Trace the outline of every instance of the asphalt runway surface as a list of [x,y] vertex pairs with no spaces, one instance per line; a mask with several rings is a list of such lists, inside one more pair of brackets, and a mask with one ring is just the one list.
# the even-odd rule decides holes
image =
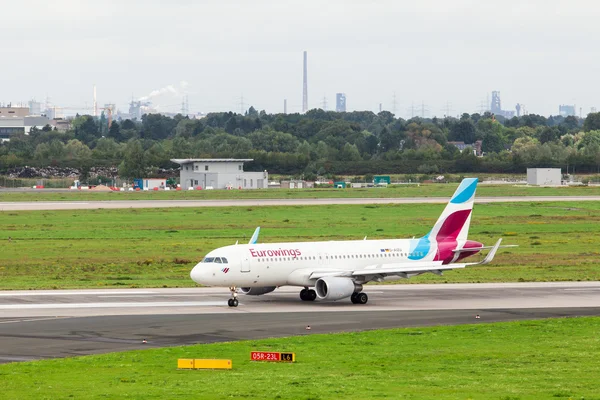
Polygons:
[[349,301],[304,303],[298,299],[298,288],[282,288],[263,296],[240,296],[240,306],[232,309],[225,304],[230,295],[225,288],[83,290],[48,291],[0,291],[0,363],[72,356],[157,347],[335,332],[385,328],[464,324],[546,318],[553,317],[600,316],[600,282],[574,282],[566,283],[408,285],[368,285],[364,291],[371,296],[368,305],[353,305]]
[[[281,199],[249,199],[227,200],[121,200],[99,201],[58,201],[0,202],[0,211],[39,210],[60,210],[149,208],[198,207],[220,207],[241,206],[324,205],[381,204],[444,204],[448,202],[449,197],[418,197],[414,198],[337,198]],[[475,202],[480,204],[487,203],[522,202],[555,202],[560,201],[567,202],[600,201],[600,196],[515,196],[513,197],[476,197]]]

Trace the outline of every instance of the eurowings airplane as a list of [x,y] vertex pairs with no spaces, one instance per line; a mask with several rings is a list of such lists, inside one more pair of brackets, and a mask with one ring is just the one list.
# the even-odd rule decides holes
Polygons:
[[[232,308],[238,305],[237,288],[247,295],[260,295],[274,291],[278,286],[301,286],[300,297],[302,301],[351,299],[353,304],[367,304],[368,296],[363,291],[363,285],[372,281],[380,282],[387,279],[408,278],[428,272],[440,275],[445,271],[475,265],[489,264],[501,246],[501,238],[492,247],[467,239],[477,183],[476,177],[463,180],[430,232],[421,238],[405,239],[366,240],[313,242],[274,243],[257,244],[260,227],[256,229],[249,243],[222,247],[208,253],[204,259],[193,268],[190,275],[195,282],[203,285],[229,287],[232,295],[227,304]],[[480,262],[468,263],[459,263],[462,259],[488,249],[488,255]]]

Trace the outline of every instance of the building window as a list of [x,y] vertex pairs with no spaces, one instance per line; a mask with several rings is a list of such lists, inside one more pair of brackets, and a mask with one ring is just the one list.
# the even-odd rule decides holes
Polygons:
[[238,170],[241,171],[242,169],[242,165],[238,165]]
[[209,166],[207,165],[205,165],[205,171],[208,171],[209,170]]
[[197,165],[195,165],[195,170],[198,170],[199,168],[199,166]]
[[250,187],[253,187],[253,179],[250,179]]
[[248,186],[247,185],[247,182],[245,178],[244,180],[244,187]]
[[194,185],[198,185],[198,180],[194,180]]
[[187,164],[185,168],[186,170],[187,172],[189,170]]

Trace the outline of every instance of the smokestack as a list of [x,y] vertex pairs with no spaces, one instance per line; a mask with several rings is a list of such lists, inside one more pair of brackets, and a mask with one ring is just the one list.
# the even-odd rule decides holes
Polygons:
[[287,114],[287,99],[284,99],[284,114]]
[[304,51],[303,56],[303,95],[302,112],[304,113],[308,111],[308,100],[307,79],[307,53],[308,52]]
[[96,85],[94,85],[93,88],[93,116],[95,117],[99,116],[97,114],[97,102],[96,89]]

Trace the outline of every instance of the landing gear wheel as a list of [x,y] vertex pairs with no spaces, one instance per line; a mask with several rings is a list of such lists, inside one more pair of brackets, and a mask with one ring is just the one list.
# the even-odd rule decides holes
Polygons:
[[368,295],[365,293],[361,292],[356,295],[356,303],[354,304],[366,304],[368,301]]
[[315,300],[317,296],[315,290],[304,288],[306,289],[302,289],[300,293],[300,299],[303,301],[313,301]]
[[351,296],[350,298],[352,303],[355,304],[357,304],[357,296],[359,293],[354,292]]
[[237,307],[239,303],[238,299],[236,298],[232,298],[234,299],[228,299],[228,306],[231,307]]
[[303,301],[307,301],[307,294],[308,290],[309,289],[305,288],[300,291],[300,299]]
[[237,291],[235,287],[230,287],[231,296],[232,296],[228,301],[228,306],[231,307],[237,307],[239,303],[237,297]]

